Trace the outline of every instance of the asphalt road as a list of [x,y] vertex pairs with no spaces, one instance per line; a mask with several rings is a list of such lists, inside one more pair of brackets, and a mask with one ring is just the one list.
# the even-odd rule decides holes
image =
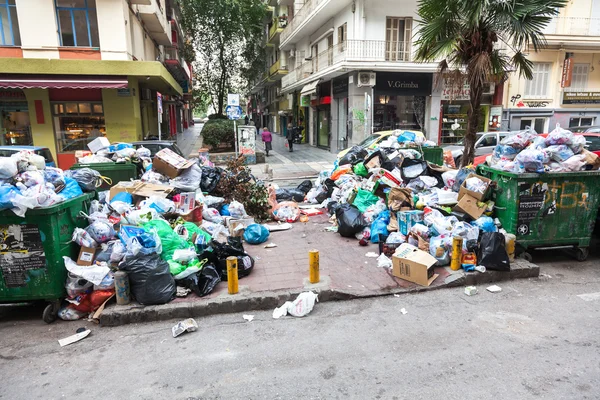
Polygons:
[[[14,309],[0,321],[0,398],[5,399],[156,399],[160,398],[179,399],[347,399],[600,399],[600,263],[596,254],[590,262],[576,263],[558,251],[537,255],[543,267],[541,278],[500,283],[503,292],[493,295],[480,286],[478,295],[468,297],[458,288],[402,296],[319,304],[306,318],[273,320],[270,312],[255,312],[255,321],[247,322],[238,314],[199,318],[200,330],[173,339],[170,329],[176,321],[103,328],[87,322],[62,322],[46,325],[40,319],[41,308]],[[56,340],[71,335],[79,326],[89,326],[94,333],[80,342],[61,348]]]

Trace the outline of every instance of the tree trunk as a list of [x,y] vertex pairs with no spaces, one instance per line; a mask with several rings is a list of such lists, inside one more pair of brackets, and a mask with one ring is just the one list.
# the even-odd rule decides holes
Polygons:
[[226,81],[225,83],[226,77],[226,72],[224,58],[224,47],[223,45],[220,46],[219,61],[221,71],[221,75],[219,81],[218,104],[218,109],[217,114],[224,115],[224,104]]
[[475,156],[475,145],[477,138],[476,134],[480,123],[480,109],[483,91],[483,88],[481,84],[476,84],[470,83],[470,107],[468,111],[468,119],[467,128],[464,141],[464,148],[460,167],[464,167],[473,163]]

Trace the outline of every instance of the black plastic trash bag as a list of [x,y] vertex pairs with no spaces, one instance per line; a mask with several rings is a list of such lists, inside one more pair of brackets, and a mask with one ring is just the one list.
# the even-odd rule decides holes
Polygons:
[[510,271],[510,264],[509,257],[506,251],[505,237],[502,233],[496,232],[482,232],[479,247],[479,251],[477,255],[478,264],[485,266],[488,270],[506,271]]
[[311,181],[309,180],[304,180],[299,186],[298,184],[297,190],[299,190],[306,194],[312,189],[313,185]]
[[221,282],[221,277],[219,272],[213,264],[208,263],[203,266],[202,270],[183,279],[178,281],[179,285],[191,289],[197,296],[202,297],[211,293],[219,282]]
[[359,146],[353,146],[339,161],[340,166],[347,164],[351,164],[353,165],[360,162],[363,162],[365,158],[368,154],[367,150]]
[[136,256],[127,258],[119,265],[119,269],[127,272],[129,280],[131,292],[136,299],[140,304],[147,305],[165,304],[174,298],[176,291],[176,286],[175,281],[169,270],[169,265],[166,261],[162,260],[158,254],[154,253],[146,254],[140,253]]
[[326,200],[330,198],[334,190],[337,186],[336,186],[334,181],[328,178],[327,178],[318,193],[315,199],[319,204]]
[[401,175],[404,182],[408,182],[420,176],[426,174],[428,170],[427,162],[422,160],[406,159],[402,162],[401,171]]
[[201,256],[208,258],[209,262],[214,264],[221,275],[221,280],[227,281],[227,258],[231,256],[238,258],[238,278],[244,277],[250,274],[254,266],[255,261],[250,255],[246,253],[240,238],[229,237],[227,243],[222,243],[215,241],[211,241],[212,252],[206,252]]
[[338,202],[332,201],[327,204],[327,208],[329,215],[333,215],[336,213],[337,207],[338,209],[341,205]]
[[276,189],[276,198],[277,202],[290,201],[303,202],[305,197],[305,193],[298,189]]
[[347,204],[343,204],[336,209],[336,216],[338,223],[338,233],[344,237],[354,237],[356,233],[361,232],[363,228],[367,225],[361,212],[354,206]]
[[220,168],[204,166],[202,169],[202,174],[200,184],[200,189],[204,192],[210,193],[214,191],[221,178],[221,172]]
[[102,185],[102,180],[101,176],[99,172],[90,168],[82,168],[80,169],[72,170],[71,177],[78,183],[80,187],[83,192],[92,192]]

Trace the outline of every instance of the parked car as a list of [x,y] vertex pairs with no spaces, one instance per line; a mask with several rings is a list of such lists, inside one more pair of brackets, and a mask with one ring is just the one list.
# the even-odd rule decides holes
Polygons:
[[600,125],[597,125],[593,126],[583,126],[571,128],[567,128],[570,130],[575,133],[600,133]]
[[25,150],[31,151],[38,155],[43,156],[46,162],[46,166],[51,167],[56,167],[56,165],[51,152],[48,147],[30,146],[0,146],[0,157],[8,157],[20,151]]
[[[491,153],[496,145],[504,138],[511,135],[513,132],[504,131],[502,132],[481,132],[476,134],[477,137],[475,145],[475,156],[487,155]],[[445,151],[450,150],[457,166],[460,164],[464,150],[464,139],[462,139],[455,144],[442,146]]]
[[150,150],[152,158],[157,152],[163,149],[168,148],[173,151],[180,156],[184,157],[182,152],[174,141],[170,141],[162,140],[163,141],[156,140],[146,141],[133,142],[132,144],[136,150],[138,147],[144,147]]
[[[356,146],[359,146],[365,149],[373,149],[377,148],[378,144],[386,139],[395,132],[393,131],[382,131],[380,132],[376,132],[372,134],[366,138]],[[338,152],[338,159],[342,158],[345,155],[349,152],[350,148]],[[425,137],[423,133],[419,131],[413,131],[411,130],[407,132],[411,132],[418,136]]]

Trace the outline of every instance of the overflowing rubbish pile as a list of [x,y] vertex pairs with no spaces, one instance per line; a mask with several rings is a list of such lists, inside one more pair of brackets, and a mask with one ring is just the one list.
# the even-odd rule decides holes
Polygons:
[[507,137],[496,146],[493,153],[486,161],[492,168],[510,172],[519,173],[532,172],[536,173],[553,172],[571,172],[585,170],[596,170],[600,168],[600,159],[593,153],[585,149],[586,141],[584,136],[574,134],[570,131],[563,129],[557,124],[556,128],[547,135],[538,135],[533,131],[528,129]]

